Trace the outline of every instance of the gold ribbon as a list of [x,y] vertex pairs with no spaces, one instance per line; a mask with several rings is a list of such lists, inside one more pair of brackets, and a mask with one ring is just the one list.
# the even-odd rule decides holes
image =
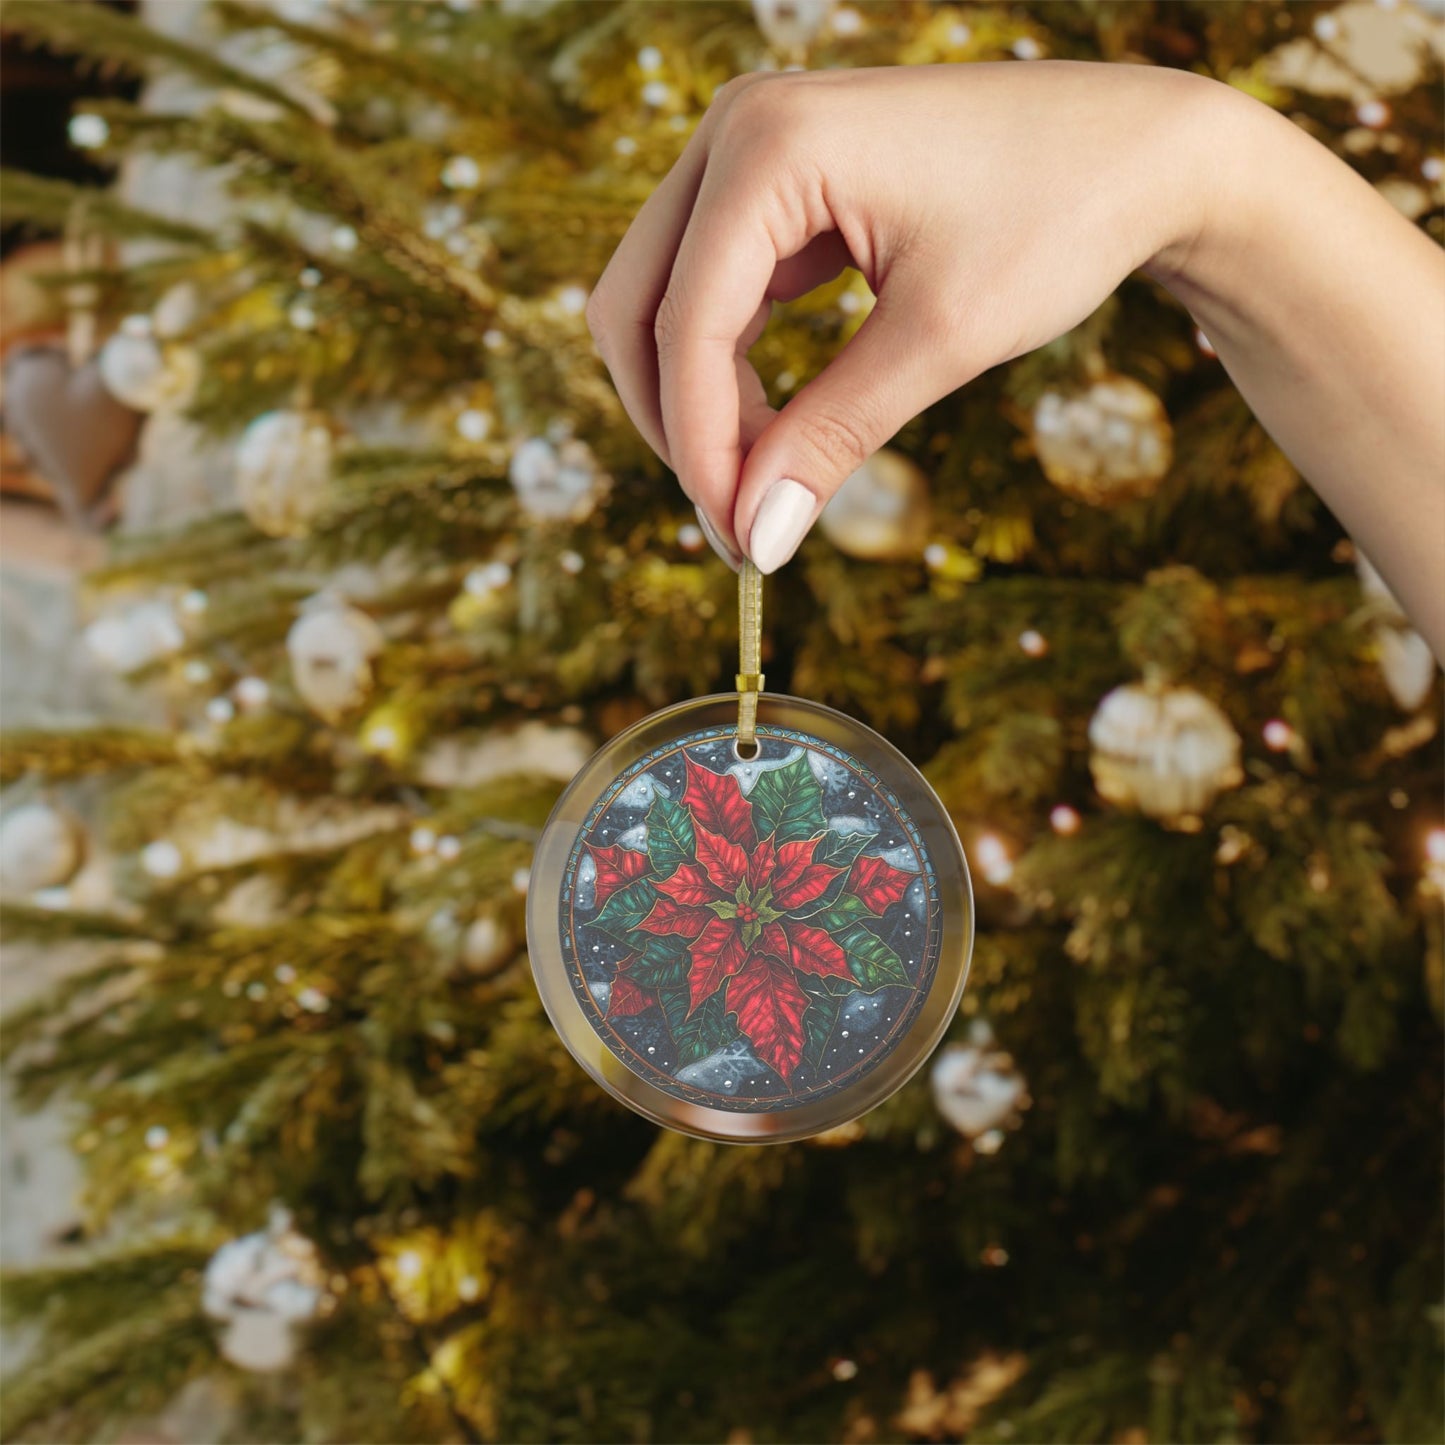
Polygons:
[[759,695],[765,686],[761,669],[762,603],[762,575],[751,560],[744,560],[739,573],[739,671],[735,677],[739,699],[738,744],[750,757],[756,746],[756,721]]

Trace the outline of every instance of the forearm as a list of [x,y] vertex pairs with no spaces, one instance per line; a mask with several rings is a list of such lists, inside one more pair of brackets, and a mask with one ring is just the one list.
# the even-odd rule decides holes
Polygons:
[[1379,569],[1439,658],[1445,652],[1445,254],[1343,163],[1284,118],[1244,96],[1211,85],[1209,102],[1201,107],[1201,166],[1193,212],[1187,214],[1178,239],[1144,267],[1189,309],[1258,419]]

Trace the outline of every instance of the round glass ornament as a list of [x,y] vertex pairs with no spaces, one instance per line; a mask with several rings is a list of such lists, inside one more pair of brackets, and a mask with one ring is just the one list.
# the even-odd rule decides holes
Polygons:
[[784,1142],[823,1132],[862,1115],[900,1088],[926,1061],[958,1009],[975,932],[972,893],[965,856],[945,808],[917,769],[884,738],[846,715],[804,699],[756,694],[755,751],[739,747],[739,696],[723,693],[679,704],[642,719],[600,749],[564,791],[541,833],[529,886],[527,930],[535,982],[550,1018],[574,1058],[615,1098],[655,1122],[687,1134],[730,1142]]

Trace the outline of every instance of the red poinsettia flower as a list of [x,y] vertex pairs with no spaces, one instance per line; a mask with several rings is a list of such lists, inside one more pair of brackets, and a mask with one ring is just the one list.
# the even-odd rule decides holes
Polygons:
[[[805,1053],[807,1011],[824,1007],[799,981],[803,975],[840,980],[846,990],[864,985],[857,972],[888,950],[857,924],[860,918],[879,915],[902,898],[912,876],[875,857],[826,851],[830,835],[805,763],[795,772],[793,792],[771,790],[771,806],[754,807],[731,774],[716,774],[686,758],[686,788],[676,804],[667,802],[655,825],[661,839],[650,854],[618,847],[589,849],[595,863],[598,906],[635,883],[645,904],[628,920],[627,939],[638,951],[620,965],[607,1012],[614,1017],[639,1013],[657,1001],[653,991],[626,971],[655,939],[671,937],[687,964],[685,1009],[678,1009],[683,1025],[722,989],[724,1007],[761,1058],[789,1083]],[[769,827],[760,837],[759,818]],[[667,871],[652,866],[662,858]]]

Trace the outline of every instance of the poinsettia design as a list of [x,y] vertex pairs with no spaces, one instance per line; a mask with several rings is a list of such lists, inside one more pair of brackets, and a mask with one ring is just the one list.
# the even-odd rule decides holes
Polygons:
[[867,926],[902,899],[913,875],[862,851],[870,837],[830,831],[822,809],[822,790],[804,756],[761,774],[746,797],[735,774],[714,772],[684,754],[686,786],[676,801],[659,791],[647,813],[647,850],[588,846],[595,870],[596,925],[626,947],[609,995],[608,1016],[625,1018],[659,1006],[669,1022],[682,1065],[704,1057],[739,1032],[788,1086],[805,1060],[817,1067],[846,994],[911,982],[894,949]]

